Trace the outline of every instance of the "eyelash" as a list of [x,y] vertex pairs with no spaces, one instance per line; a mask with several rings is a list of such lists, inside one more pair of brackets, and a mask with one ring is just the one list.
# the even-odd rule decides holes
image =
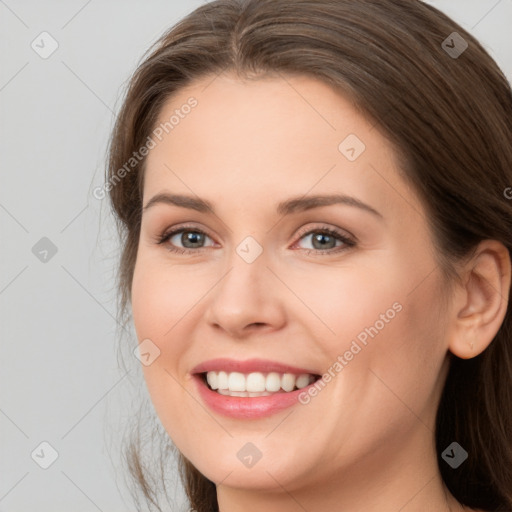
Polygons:
[[[339,253],[347,250],[355,246],[356,242],[334,229],[324,226],[323,227],[306,230],[299,232],[299,241],[307,235],[318,233],[325,234],[331,236],[337,240],[343,242],[344,246],[336,248],[323,250],[313,249],[301,249],[308,255],[314,253],[314,255],[330,255]],[[206,232],[193,226],[183,226],[165,233],[158,237],[156,244],[163,245],[175,235],[184,232],[189,232],[198,233],[211,238]],[[208,247],[194,249],[182,248],[168,245],[167,250],[174,253],[180,254],[195,253],[201,252]]]

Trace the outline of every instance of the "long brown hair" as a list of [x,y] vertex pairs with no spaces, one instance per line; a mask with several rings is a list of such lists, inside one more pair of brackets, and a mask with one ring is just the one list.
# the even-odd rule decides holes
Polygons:
[[[129,82],[109,145],[107,178],[110,200],[118,222],[122,251],[118,277],[121,317],[129,319],[130,292],[141,221],[142,179],[145,161],[144,157],[119,178],[119,171],[151,134],[164,102],[175,92],[199,78],[229,70],[246,79],[258,79],[266,74],[307,75],[325,82],[350,98],[392,143],[401,162],[401,173],[422,198],[447,284],[457,278],[454,263],[466,256],[485,238],[502,242],[512,252],[512,203],[506,192],[512,185],[512,92],[506,77],[476,39],[438,10],[417,0],[215,0],[195,10],[167,32],[148,51]],[[448,489],[462,505],[489,511],[512,511],[512,311],[509,307],[502,325],[491,345],[480,355],[466,361],[453,356],[438,410],[435,436],[441,475]],[[160,464],[141,464],[140,445],[134,441],[126,451],[129,467],[149,506],[162,511],[158,494],[165,495],[164,470],[171,452],[162,450]],[[200,512],[218,511],[215,486],[180,455],[181,476],[192,508]],[[439,454],[455,440],[471,454],[468,460],[455,471],[448,467]],[[156,477],[152,470],[159,467],[163,474]]]

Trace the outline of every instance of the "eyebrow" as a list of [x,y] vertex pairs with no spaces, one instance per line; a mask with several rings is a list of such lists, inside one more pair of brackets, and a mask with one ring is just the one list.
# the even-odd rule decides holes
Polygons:
[[[332,195],[319,195],[304,197],[298,197],[289,199],[278,204],[276,211],[279,215],[284,216],[294,213],[301,212],[316,208],[338,204],[341,204],[358,208],[370,213],[376,217],[383,218],[382,214],[370,206],[355,197],[339,194]],[[166,204],[194,210],[204,213],[210,212],[215,213],[213,206],[209,201],[200,198],[178,194],[158,193],[149,200],[143,209],[145,211],[157,204]]]

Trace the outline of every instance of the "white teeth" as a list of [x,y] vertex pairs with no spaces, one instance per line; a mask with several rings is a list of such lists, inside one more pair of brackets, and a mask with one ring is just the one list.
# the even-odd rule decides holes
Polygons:
[[241,373],[235,372],[231,372],[228,376],[228,389],[231,391],[243,392],[246,391],[246,381],[245,376]]
[[287,373],[282,376],[281,383],[281,387],[282,387],[284,391],[288,392],[292,391],[295,387],[296,378],[294,374]]
[[246,381],[246,385],[247,391],[252,392],[264,392],[266,388],[266,381],[265,376],[261,373],[257,372],[253,372],[248,375]]
[[207,381],[211,388],[215,390],[218,389],[218,374],[215,372],[208,372],[207,375]]
[[[226,372],[222,371],[218,373],[218,378],[217,383],[218,389],[228,389],[228,376]],[[217,372],[213,372],[211,373],[215,373]]]
[[218,393],[227,396],[247,397],[251,397],[268,396],[272,394],[266,391],[264,392],[241,392],[218,389]]
[[238,372],[211,371],[206,374],[207,382],[212,389],[223,395],[245,397],[266,396],[280,391],[289,392],[306,387],[315,380],[314,376],[309,374],[303,374],[297,375],[289,373],[280,374],[276,372],[271,372],[267,374],[256,372],[245,374]]
[[267,391],[274,392],[278,392],[281,387],[281,378],[279,374],[274,372],[267,374],[266,381],[266,387]]
[[301,375],[296,379],[296,383],[295,384],[298,389],[304,388],[310,384],[310,380],[309,375]]

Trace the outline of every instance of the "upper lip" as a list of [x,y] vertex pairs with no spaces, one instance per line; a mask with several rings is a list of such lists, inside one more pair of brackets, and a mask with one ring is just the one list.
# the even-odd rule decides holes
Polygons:
[[272,372],[283,373],[289,373],[298,375],[303,374],[307,374],[318,375],[318,373],[309,369],[296,367],[286,364],[269,360],[259,359],[238,360],[223,358],[219,358],[200,363],[191,370],[192,375],[212,371],[221,371],[247,373],[255,372],[268,373]]

